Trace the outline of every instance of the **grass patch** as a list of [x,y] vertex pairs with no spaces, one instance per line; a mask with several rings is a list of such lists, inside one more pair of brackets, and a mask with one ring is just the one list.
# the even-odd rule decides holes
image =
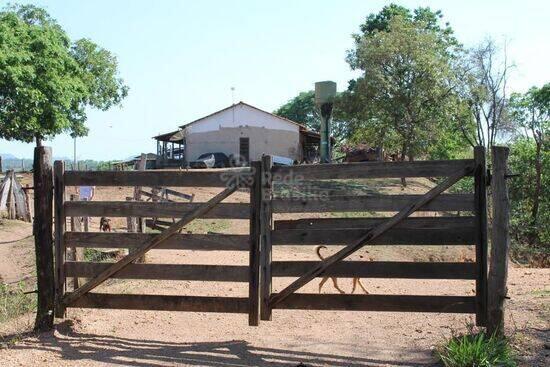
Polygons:
[[231,228],[230,220],[218,219],[213,220],[205,219],[195,219],[184,227],[184,232],[187,231],[198,234],[211,232],[218,233],[222,233],[226,231]]
[[6,284],[0,283],[0,323],[3,323],[24,314],[36,310],[36,298],[35,294],[24,294],[23,282],[13,286]]
[[494,335],[488,337],[484,332],[480,332],[457,336],[453,337],[444,345],[436,351],[436,356],[445,367],[512,367],[517,366],[514,353],[506,338]]
[[84,260],[87,262],[113,262],[116,258],[116,253],[112,252],[104,252],[91,248],[85,248],[84,251]]

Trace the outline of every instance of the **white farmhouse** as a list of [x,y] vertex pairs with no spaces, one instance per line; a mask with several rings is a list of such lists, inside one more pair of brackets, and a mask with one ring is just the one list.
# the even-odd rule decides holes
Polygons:
[[223,153],[230,157],[239,157],[244,161],[260,160],[263,154],[267,154],[289,158],[297,162],[310,161],[317,154],[319,143],[319,134],[308,130],[303,125],[252,106],[242,101],[226,108],[183,125],[178,130],[154,137],[157,141],[157,168],[184,166],[189,162],[195,160],[204,153]]

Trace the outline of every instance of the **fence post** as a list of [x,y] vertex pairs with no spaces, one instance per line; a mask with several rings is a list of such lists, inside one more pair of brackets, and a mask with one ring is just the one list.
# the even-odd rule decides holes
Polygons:
[[504,326],[504,303],[507,292],[506,284],[507,278],[508,257],[510,240],[509,231],[509,216],[510,206],[506,181],[507,169],[507,162],[509,151],[508,147],[500,147],[492,146],[492,162],[493,166],[492,185],[492,194],[493,218],[491,236],[491,251],[490,268],[488,286],[489,289],[488,296],[487,330],[489,334],[497,333],[502,334]]
[[56,292],[55,315],[56,317],[60,318],[64,317],[65,310],[61,301],[65,290],[65,275],[64,268],[66,253],[63,238],[64,236],[66,223],[64,209],[65,196],[64,175],[64,163],[61,161],[54,161],[54,200],[55,222],[55,256]]
[[272,260],[271,237],[272,223],[271,200],[271,179],[272,157],[268,155],[262,156],[261,174],[261,180],[262,184],[261,193],[261,251],[260,255],[261,261],[261,308],[260,312],[261,320],[271,321],[272,310],[269,302],[272,290],[271,262]]
[[[81,224],[80,217],[71,217],[70,221],[71,227],[71,231],[74,232],[81,232],[82,228]],[[69,255],[69,259],[72,261],[78,261],[79,258],[79,254],[77,254],[77,248],[73,247],[70,252]],[[73,277],[73,290],[78,288],[79,286],[79,278],[77,277]],[[79,200],[79,196],[75,194],[71,194],[70,196],[70,200],[73,201],[77,201]]]
[[476,326],[486,326],[487,304],[487,252],[488,248],[487,233],[487,200],[486,187],[487,183],[486,176],[486,152],[485,147],[481,146],[474,147],[475,173],[474,181],[475,187],[474,191],[475,201],[476,229],[476,263],[477,267],[476,290]]
[[52,237],[53,217],[53,187],[52,154],[50,147],[39,146],[34,149],[33,177],[35,192],[34,200],[35,216],[34,224],[37,277],[37,313],[34,327],[36,331],[45,331],[49,330],[53,327],[55,294],[54,286],[54,266]]
[[260,247],[261,243],[260,239],[261,235],[260,222],[262,185],[261,180],[262,176],[261,167],[261,162],[255,161],[251,163],[251,172],[253,180],[250,190],[250,220],[249,239],[250,243],[249,258],[249,326],[258,326],[259,322],[259,295],[260,271],[259,267],[260,259]]

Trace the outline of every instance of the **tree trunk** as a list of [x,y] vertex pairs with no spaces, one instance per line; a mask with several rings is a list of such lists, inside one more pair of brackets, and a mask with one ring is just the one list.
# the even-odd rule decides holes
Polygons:
[[[406,145],[404,145],[402,149],[400,160],[400,161],[404,162],[406,159]],[[406,178],[404,177],[401,178],[401,183],[403,187],[407,187],[407,185]]]
[[536,145],[535,168],[536,172],[535,179],[535,186],[533,194],[533,205],[531,213],[531,225],[532,227],[530,231],[530,243],[534,242],[537,238],[537,231],[536,227],[538,220],[539,205],[540,201],[542,168],[541,156],[542,142],[536,140]]
[[52,231],[53,221],[53,174],[51,161],[52,157],[51,148],[47,147],[39,146],[34,149],[34,163],[33,167],[34,185],[35,194],[34,199],[34,206],[35,210],[34,223],[35,245],[38,293],[37,300],[37,311],[35,325],[35,331],[45,331],[49,330],[53,327],[54,315],[54,272],[53,249],[53,235]]

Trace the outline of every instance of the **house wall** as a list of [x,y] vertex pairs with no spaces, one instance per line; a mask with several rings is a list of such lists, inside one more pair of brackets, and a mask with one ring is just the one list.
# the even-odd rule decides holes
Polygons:
[[260,160],[263,154],[268,154],[282,156],[297,160],[301,160],[301,152],[299,138],[299,132],[251,126],[221,128],[215,131],[199,132],[188,134],[186,138],[186,157],[188,161],[196,160],[201,154],[209,152],[221,152],[226,154],[227,156],[239,154],[239,138],[244,137],[248,137],[250,142],[250,160]]
[[239,154],[239,138],[247,136],[250,140],[250,160],[259,160],[263,154],[279,155],[301,161],[300,137],[299,126],[265,112],[243,104],[237,104],[233,108],[225,110],[197,121],[185,128],[186,144],[186,160],[191,161],[197,159],[202,154],[210,152],[222,152],[229,156]]

